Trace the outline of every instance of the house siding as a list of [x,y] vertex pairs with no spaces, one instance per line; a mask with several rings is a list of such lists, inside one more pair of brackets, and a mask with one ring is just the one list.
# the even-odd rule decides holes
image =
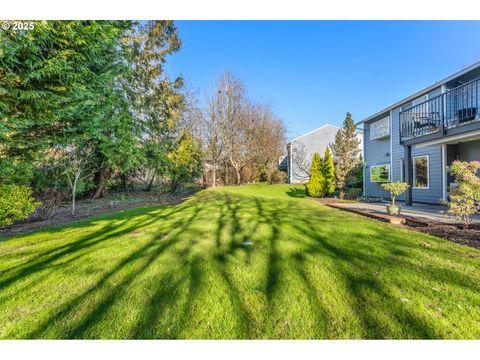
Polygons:
[[[370,182],[370,168],[376,165],[391,164],[390,176],[391,182],[402,181],[403,170],[401,165],[404,158],[404,147],[400,142],[400,113],[402,108],[410,107],[411,101],[390,110],[390,113],[385,113],[370,121],[364,124],[365,132],[365,149],[364,147],[366,168],[365,175],[365,195],[375,197],[389,197],[389,194],[381,188],[380,183],[374,183]],[[438,203],[442,197],[442,150],[441,146],[429,146],[431,147],[412,148],[412,157],[423,155],[429,155],[429,189],[412,189],[412,194],[413,200],[417,202],[434,203]],[[390,137],[382,139],[370,140],[370,124],[388,115],[390,116]],[[428,99],[441,94],[441,86],[427,93]],[[405,195],[403,194],[397,198],[400,200],[405,200]]]
[[461,143],[457,145],[457,149],[459,156],[459,160],[464,161],[480,161],[480,140],[476,141]]
[[289,183],[304,183],[308,181],[309,175],[308,173],[304,174],[298,166],[298,161],[293,161],[292,157],[294,158],[303,152],[307,166],[305,168],[309,168],[314,153],[317,152],[323,157],[326,149],[329,145],[331,143],[335,141],[335,136],[339,129],[338,127],[328,124],[316,130],[306,134],[292,141],[287,146],[288,150],[288,164],[289,168],[288,172],[289,178]]
[[434,203],[439,203],[442,198],[442,150],[441,146],[428,146],[430,147],[412,148],[412,157],[427,155],[429,156],[429,189],[412,189],[412,193],[413,201],[417,202]]
[[[386,117],[389,113],[386,113],[368,123],[364,123],[364,157],[366,165],[365,168],[364,180],[365,184],[365,196],[376,197],[388,197],[388,193],[380,187],[381,183],[373,182],[370,181],[370,173],[372,166],[381,165],[391,165],[390,156],[390,136],[382,139],[370,139],[370,125],[371,123]],[[391,133],[391,125],[390,127],[390,135]]]

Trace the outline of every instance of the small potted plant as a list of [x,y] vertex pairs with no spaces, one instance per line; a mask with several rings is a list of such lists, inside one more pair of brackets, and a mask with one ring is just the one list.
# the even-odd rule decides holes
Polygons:
[[386,206],[387,211],[389,215],[396,216],[400,214],[401,208],[400,206],[396,205],[395,204],[395,198],[400,195],[406,191],[409,185],[408,184],[403,182],[397,181],[398,182],[394,182],[383,184],[380,186],[391,194],[392,204]]

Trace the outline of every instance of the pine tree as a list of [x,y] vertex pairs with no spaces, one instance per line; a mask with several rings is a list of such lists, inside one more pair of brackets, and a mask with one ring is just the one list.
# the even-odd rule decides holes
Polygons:
[[313,156],[311,165],[310,170],[310,177],[309,181],[306,186],[308,195],[312,197],[322,197],[322,181],[323,181],[321,169],[322,165],[322,161],[319,153],[314,153]]
[[340,191],[340,197],[342,198],[344,193],[346,180],[347,176],[352,169],[356,166],[359,161],[359,155],[360,151],[359,147],[360,141],[357,136],[356,126],[349,112],[347,112],[346,117],[344,121],[343,128],[338,131],[335,138],[335,142],[330,145],[333,157],[333,161],[335,170],[336,186]]
[[326,147],[325,154],[322,163],[322,191],[323,195],[329,195],[333,193],[335,189],[335,178],[333,161],[329,147]]

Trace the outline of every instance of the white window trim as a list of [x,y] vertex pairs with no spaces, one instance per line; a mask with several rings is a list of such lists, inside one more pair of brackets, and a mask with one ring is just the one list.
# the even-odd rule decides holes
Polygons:
[[[380,165],[376,165],[370,166],[370,178],[369,176],[370,183],[387,183],[391,181],[391,169],[390,164],[378,164]],[[386,181],[372,181],[372,169],[376,167],[387,167],[388,169],[388,180]]]
[[426,157],[427,159],[427,187],[420,187],[412,186],[413,189],[423,190],[427,190],[429,189],[430,182],[429,159],[429,155],[427,154],[425,155],[420,155],[412,157],[413,173],[413,181],[414,185],[416,181],[415,165],[415,159],[419,158],[423,158]]
[[404,159],[405,158],[401,158],[400,160],[399,158],[400,164],[400,182],[405,182],[404,169],[405,164]]
[[[389,137],[391,138],[391,116],[389,115],[381,119],[369,123],[369,137],[370,141],[383,139]],[[388,125],[388,133],[386,133],[382,135],[373,135],[372,129],[372,125],[380,123],[380,122],[385,121]]]

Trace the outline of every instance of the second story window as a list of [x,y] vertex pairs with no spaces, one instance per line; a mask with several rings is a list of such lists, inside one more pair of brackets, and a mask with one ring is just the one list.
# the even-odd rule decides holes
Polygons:
[[374,122],[369,125],[370,135],[370,140],[378,139],[386,137],[390,135],[390,119],[388,116],[380,120]]

